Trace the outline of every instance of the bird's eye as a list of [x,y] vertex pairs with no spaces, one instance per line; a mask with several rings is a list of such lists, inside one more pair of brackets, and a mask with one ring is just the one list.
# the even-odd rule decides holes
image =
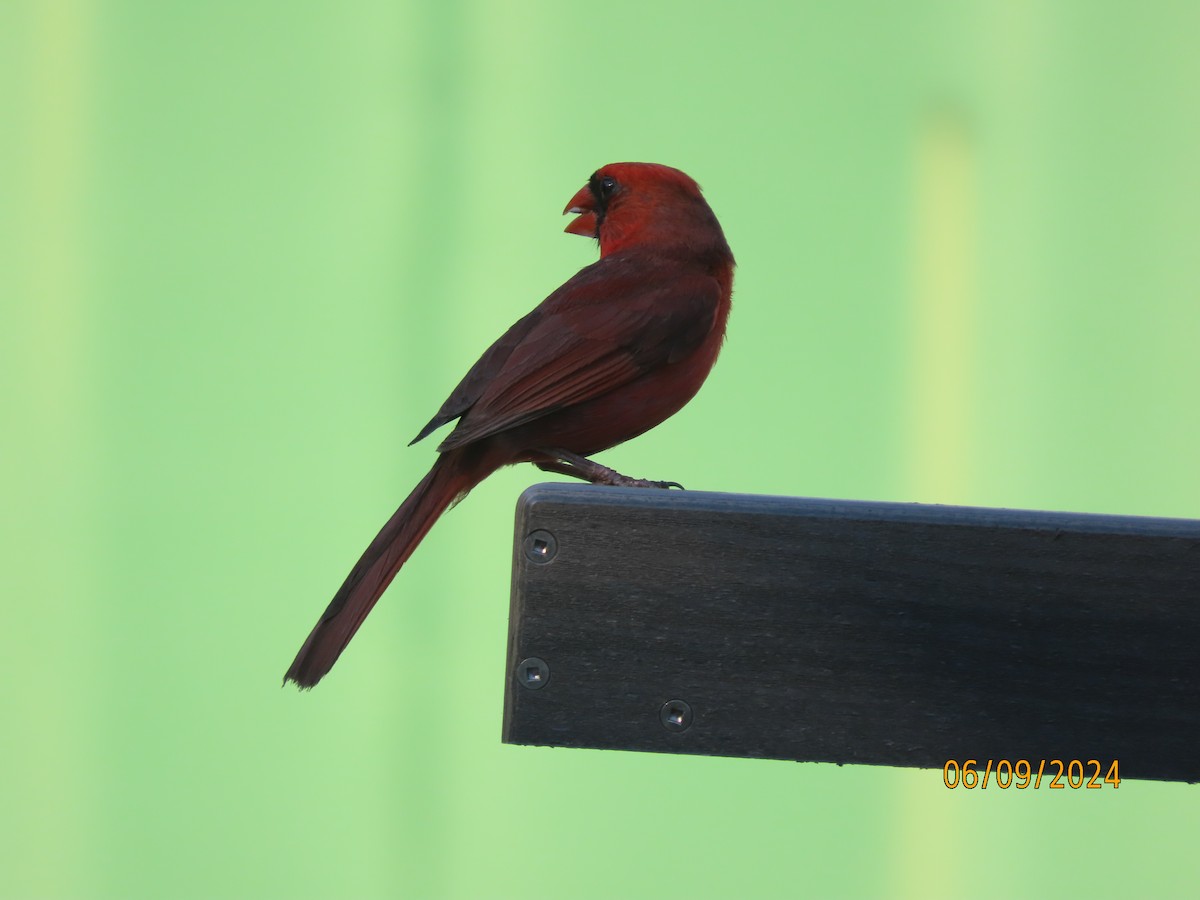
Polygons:
[[601,198],[606,199],[613,194],[617,187],[617,183],[615,179],[610,176],[606,176],[600,179],[599,183]]

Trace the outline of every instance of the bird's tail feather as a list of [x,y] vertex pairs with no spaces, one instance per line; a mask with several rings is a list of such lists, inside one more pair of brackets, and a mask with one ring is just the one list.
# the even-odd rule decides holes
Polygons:
[[353,568],[304,643],[284,678],[303,688],[311,688],[329,671],[389,584],[436,521],[454,502],[490,473],[490,467],[482,471],[466,463],[465,453],[445,452],[384,526]]

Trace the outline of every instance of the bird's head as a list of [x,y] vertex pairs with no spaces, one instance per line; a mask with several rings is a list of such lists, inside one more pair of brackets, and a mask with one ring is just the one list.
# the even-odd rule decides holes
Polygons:
[[695,181],[680,170],[664,165],[648,163],[613,163],[600,168],[570,200],[563,214],[578,215],[565,228],[566,232],[598,239],[602,257],[630,246],[660,249],[684,245],[691,249],[708,249],[699,245],[718,243],[728,252],[721,229]]

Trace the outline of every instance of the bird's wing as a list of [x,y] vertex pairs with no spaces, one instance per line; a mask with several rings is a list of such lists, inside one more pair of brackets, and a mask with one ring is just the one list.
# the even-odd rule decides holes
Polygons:
[[543,304],[536,308],[512,326],[484,352],[448,397],[437,413],[411,442],[409,447],[422,440],[443,425],[461,417],[479,400],[495,373],[501,370],[514,350],[538,323],[542,315]]
[[722,292],[716,280],[702,271],[666,272],[662,267],[609,257],[581,271],[513,327],[482,356],[420,436],[461,415],[457,428],[438,446],[441,451],[453,449],[558,410],[599,397],[630,382],[654,368],[684,359],[701,344],[714,326]]

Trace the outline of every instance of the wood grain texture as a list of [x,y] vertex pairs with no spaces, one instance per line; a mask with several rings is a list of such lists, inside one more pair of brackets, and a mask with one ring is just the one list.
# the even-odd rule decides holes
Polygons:
[[[511,743],[941,768],[948,759],[1004,759],[1119,760],[1121,777],[1197,781],[1200,774],[1200,521],[593,487],[547,484],[528,489],[518,503],[503,738]],[[660,720],[662,704],[677,698],[690,705],[694,721],[682,732],[669,731]],[[520,660],[544,659],[551,673],[543,689],[529,690],[515,678]],[[526,536],[539,529],[552,535],[557,548],[550,562],[533,562],[525,551]]]

